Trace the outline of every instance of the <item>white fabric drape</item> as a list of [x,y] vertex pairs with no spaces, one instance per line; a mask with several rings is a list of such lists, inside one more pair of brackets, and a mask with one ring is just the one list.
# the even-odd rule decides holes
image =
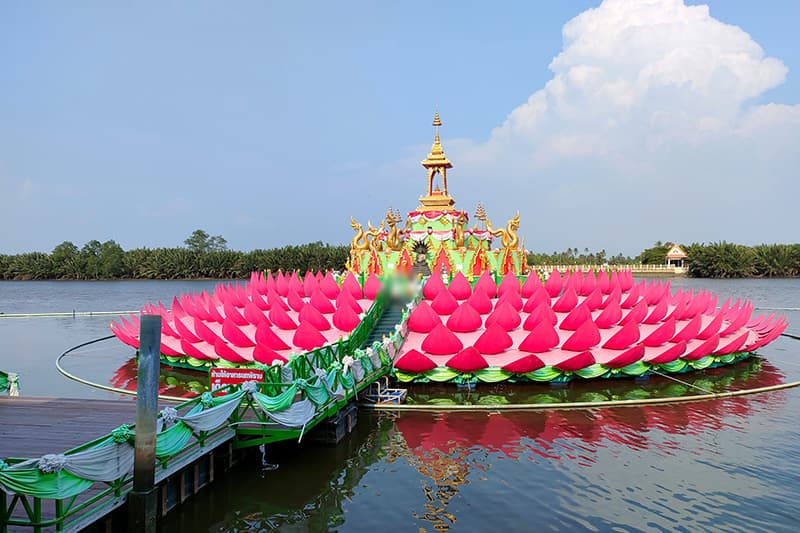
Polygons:
[[128,443],[104,442],[95,447],[68,455],[62,454],[49,454],[37,459],[33,459],[18,463],[8,467],[9,470],[24,469],[35,467],[46,473],[51,473],[64,470],[78,477],[89,480],[96,481],[112,482],[133,471],[134,457],[134,447]]
[[179,416],[178,419],[182,421],[195,432],[210,431],[219,427],[232,415],[239,405],[239,401],[245,392],[241,391],[229,396],[231,397],[225,403],[197,412],[191,412],[184,416]]
[[275,412],[269,411],[264,411],[266,415],[272,420],[284,426],[297,428],[305,426],[309,421],[313,419],[316,413],[314,404],[309,399],[304,399],[294,403],[284,410]]

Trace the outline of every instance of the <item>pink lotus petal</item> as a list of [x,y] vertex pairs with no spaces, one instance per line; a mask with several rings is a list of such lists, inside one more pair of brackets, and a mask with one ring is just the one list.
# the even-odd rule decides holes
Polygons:
[[394,363],[394,367],[399,370],[412,373],[422,373],[434,369],[438,365],[427,356],[414,349],[411,349],[397,359]]
[[461,372],[471,372],[485,368],[489,366],[486,361],[476,348],[471,346],[462,350],[446,362],[446,366]]
[[623,326],[603,344],[603,348],[619,350],[625,349],[637,342],[640,337],[639,325],[633,322],[629,322]]
[[433,300],[443,292],[446,288],[440,276],[436,275],[431,275],[425,283],[423,290],[423,295],[425,299],[429,300]]
[[463,349],[463,344],[453,333],[442,324],[438,324],[426,337],[422,344],[422,348],[425,352],[436,355],[451,355],[456,353]]
[[600,342],[600,334],[598,329],[594,322],[590,321],[586,321],[563,343],[562,348],[564,350],[579,352],[588,350]]
[[458,271],[451,281],[448,287],[449,292],[459,301],[465,300],[472,295],[472,289],[468,281],[462,272]]

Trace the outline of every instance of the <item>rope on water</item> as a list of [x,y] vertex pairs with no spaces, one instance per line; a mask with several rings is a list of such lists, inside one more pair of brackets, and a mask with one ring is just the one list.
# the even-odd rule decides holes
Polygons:
[[[359,407],[374,410],[399,411],[485,411],[591,409],[609,407],[623,407],[647,405],[653,405],[711,400],[777,391],[800,386],[800,380],[771,386],[715,393],[707,391],[703,394],[676,397],[623,400],[609,400],[597,402],[573,402],[529,404],[482,405],[378,404],[360,403]],[[80,383],[103,390],[131,396],[135,396],[136,392],[103,385],[80,378],[66,371],[60,364],[62,358],[79,348],[114,338],[114,334],[89,341],[69,349],[60,355],[56,361],[56,366],[59,372],[66,377]],[[188,399],[184,397],[164,396],[158,395],[159,400],[182,402]],[[800,341],[800,337],[784,333],[783,335]],[[685,384],[705,392],[705,389],[686,383]]]
[[614,407],[628,407],[714,400],[783,390],[800,386],[800,381],[764,387],[715,393],[673,397],[623,400],[611,400],[595,402],[574,402],[526,404],[484,405],[442,405],[420,404],[377,404],[361,403],[358,407],[374,410],[397,411],[432,411],[436,412],[457,411],[500,411],[523,410],[527,411],[538,410],[591,409]]
[[[70,373],[61,366],[61,361],[64,357],[81,348],[86,346],[111,339],[116,338],[113,334],[83,343],[79,345],[69,349],[57,357],[55,365],[58,371],[67,378],[87,386],[110,392],[131,396],[136,396],[137,392],[114,387],[97,383],[81,378]],[[158,399],[163,401],[184,402],[192,398],[171,396],[165,395],[158,395]]]
[[103,316],[113,316],[133,314],[137,314],[141,311],[85,311],[83,312],[74,311],[70,312],[55,312],[33,313],[4,313],[0,312],[0,318],[40,318],[63,317],[80,317]]
[[714,392],[695,385],[679,379],[673,376],[668,375],[651,369],[650,372],[659,376],[670,379],[674,381],[689,387],[697,389],[706,394],[715,394]]

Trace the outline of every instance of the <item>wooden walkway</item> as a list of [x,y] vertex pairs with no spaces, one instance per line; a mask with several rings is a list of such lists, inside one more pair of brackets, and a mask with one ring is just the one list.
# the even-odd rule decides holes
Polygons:
[[54,398],[0,397],[0,458],[37,458],[49,453],[61,453],[109,433],[123,423],[134,423],[136,416],[136,402],[129,399],[115,400],[97,400]]
[[[136,402],[129,399],[113,400],[89,400],[58,398],[0,397],[0,459],[15,458],[35,459],[50,453],[62,453],[107,434],[123,423],[135,423],[136,411]],[[183,500],[187,484],[184,479],[187,475],[180,472],[202,460],[206,468],[205,481],[199,482],[195,465],[194,480],[189,485],[198,488],[214,479],[213,457],[207,455],[232,440],[235,434],[234,430],[227,428],[208,436],[203,447],[184,450],[170,459],[169,465],[156,470],[156,484],[160,486],[160,494],[163,500],[166,494],[164,484],[174,475],[180,481],[178,490]],[[126,502],[125,493],[117,496],[111,495],[90,505],[78,515],[67,519],[65,523],[67,531],[77,531],[101,519]],[[77,497],[74,505],[80,505],[108,489],[108,484],[97,482]],[[52,520],[58,515],[54,500],[41,500],[41,519]],[[15,505],[10,513],[13,519],[26,520],[26,515],[22,505]],[[12,526],[9,531],[54,531],[53,525],[40,528]],[[4,497],[0,492],[0,501],[6,506],[13,496]],[[1,532],[6,524],[0,523]]]

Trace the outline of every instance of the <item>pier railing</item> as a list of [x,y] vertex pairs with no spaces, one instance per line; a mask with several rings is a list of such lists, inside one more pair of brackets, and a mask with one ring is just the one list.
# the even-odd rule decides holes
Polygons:
[[[0,531],[7,532],[9,526],[25,527],[37,532],[48,530],[81,529],[123,504],[127,494],[132,488],[132,480],[135,428],[134,424],[123,424],[110,433],[61,453],[45,455],[37,459],[19,458],[6,458],[0,461]],[[173,408],[167,408],[158,415],[159,432],[156,439],[157,483],[233,437],[233,431],[227,426],[227,416],[220,421],[211,416],[225,414],[214,408],[224,402],[209,396],[196,397]]]
[[351,353],[360,348],[369,336],[378,321],[385,311],[389,301],[389,287],[385,287],[377,296],[373,304],[355,329],[353,330],[348,338],[348,343],[347,350]]
[[[361,347],[389,303],[385,291],[378,296],[358,327],[348,339],[305,353],[292,356],[287,364],[265,367],[264,383],[249,382],[239,386],[229,385],[171,407],[165,407],[158,415],[156,441],[156,483],[160,482],[227,442],[232,441],[237,448],[282,440],[300,439],[305,432],[343,407],[363,389],[388,372],[394,354],[406,335],[407,312],[403,313],[401,326],[383,339],[366,348]],[[110,433],[62,453],[48,454],[36,459],[11,457],[0,460],[0,532],[6,533],[10,527],[30,529],[35,532],[50,530],[81,529],[125,503],[127,494],[132,490],[135,424],[123,424]]]
[[[274,372],[268,373],[273,379],[263,383],[250,382],[239,386],[229,385],[215,391],[216,397],[209,392],[174,407],[165,407],[158,415],[156,442],[156,484],[227,442],[232,441],[236,447],[252,446],[268,442],[302,438],[304,433],[354,399],[358,392],[388,371],[387,356],[368,357],[365,353],[361,358],[346,362],[346,366],[335,363],[326,371],[319,368],[308,378],[293,378],[289,381],[276,381]],[[48,454],[37,459],[7,458],[0,462],[0,532],[24,528],[36,532],[53,530],[57,531],[81,529],[125,503],[127,494],[132,490],[135,425],[125,423],[110,433],[60,454]]]

